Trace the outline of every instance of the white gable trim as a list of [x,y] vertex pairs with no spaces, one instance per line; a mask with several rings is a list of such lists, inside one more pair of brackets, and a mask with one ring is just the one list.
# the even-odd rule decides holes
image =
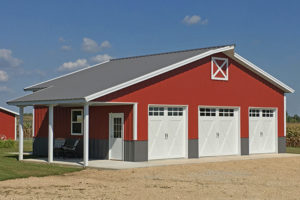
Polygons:
[[179,62],[165,67],[155,71],[139,77],[126,82],[107,89],[101,91],[88,96],[84,97],[85,98],[87,102],[93,100],[111,93],[130,86],[143,81],[154,77],[164,73],[175,69],[180,67],[198,60],[214,54],[226,51],[233,50],[235,46],[231,45],[233,46],[228,46],[212,50],[206,52]]
[[[234,52],[233,59],[235,60],[250,70],[266,80],[270,82],[274,85],[280,88],[285,92],[292,93],[294,93],[295,90],[285,84],[274,77],[257,66],[241,56],[239,54],[235,53]],[[233,57],[231,56],[229,55],[229,57]]]
[[19,116],[19,113],[13,111],[2,107],[0,107],[0,110],[4,110],[5,111],[13,114],[17,116]]

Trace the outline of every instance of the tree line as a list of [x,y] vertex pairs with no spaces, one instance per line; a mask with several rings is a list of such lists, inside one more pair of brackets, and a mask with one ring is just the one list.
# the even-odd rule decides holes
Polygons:
[[286,116],[286,121],[289,123],[300,123],[300,115],[299,117],[296,113],[294,116],[292,116],[287,113]]

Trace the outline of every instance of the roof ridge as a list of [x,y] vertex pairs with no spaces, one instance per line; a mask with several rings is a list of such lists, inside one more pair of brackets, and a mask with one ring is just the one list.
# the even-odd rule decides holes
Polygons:
[[131,56],[127,57],[117,58],[110,59],[110,61],[113,61],[127,59],[131,59],[135,58],[144,57],[160,55],[169,54],[185,52],[200,50],[208,49],[213,48],[220,48],[228,46],[235,46],[235,44],[227,44],[229,45],[224,45],[214,46],[199,48],[191,49],[179,50],[177,51],[165,52],[150,54],[141,55],[137,56]]

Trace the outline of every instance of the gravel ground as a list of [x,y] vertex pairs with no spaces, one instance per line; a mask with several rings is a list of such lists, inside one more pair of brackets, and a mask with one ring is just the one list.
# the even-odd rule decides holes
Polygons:
[[273,158],[253,160],[246,160],[182,165],[144,168],[125,170],[101,170],[89,169],[78,172],[58,176],[38,177],[32,177],[23,179],[9,180],[0,182],[0,198],[3,199],[126,199],[220,199],[300,199],[300,157],[289,157],[287,158]]

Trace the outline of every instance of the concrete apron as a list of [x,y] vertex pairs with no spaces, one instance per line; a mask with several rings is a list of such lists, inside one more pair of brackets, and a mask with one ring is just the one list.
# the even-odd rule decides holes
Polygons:
[[[126,169],[141,168],[161,166],[177,165],[188,164],[197,164],[202,163],[221,162],[231,161],[248,160],[263,159],[274,158],[300,157],[300,154],[292,154],[284,153],[282,154],[260,154],[245,156],[238,156],[240,155],[232,156],[209,157],[205,157],[193,159],[185,159],[187,158],[177,159],[155,160],[144,162],[129,162],[125,161],[105,160],[89,160],[89,164],[88,168],[106,169],[117,170]],[[55,159],[52,164],[58,164],[75,166],[82,167],[84,162],[80,159]],[[47,163],[47,158],[42,158],[38,159],[24,159],[25,162],[34,162]]]

